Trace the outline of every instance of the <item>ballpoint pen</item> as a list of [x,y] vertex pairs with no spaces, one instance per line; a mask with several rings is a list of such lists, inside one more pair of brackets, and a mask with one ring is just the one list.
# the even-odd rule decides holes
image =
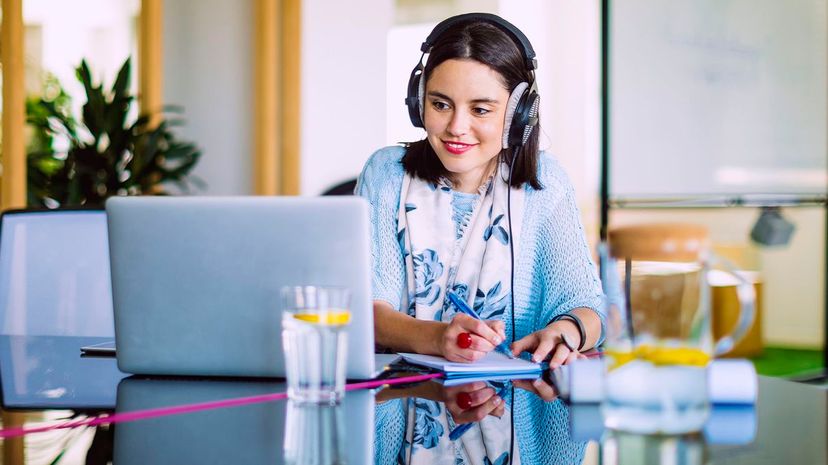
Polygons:
[[[459,439],[463,434],[475,424],[475,422],[465,423],[466,424],[459,425],[450,431],[449,435],[449,439],[452,441]],[[509,385],[507,383],[495,394],[502,399],[506,393]]]
[[[449,291],[447,295],[449,299],[455,306],[460,311],[465,314],[478,320],[483,320],[472,308],[470,308],[466,302],[453,292]],[[514,355],[512,354],[506,341],[504,341],[495,347],[496,350],[511,359],[515,359]]]

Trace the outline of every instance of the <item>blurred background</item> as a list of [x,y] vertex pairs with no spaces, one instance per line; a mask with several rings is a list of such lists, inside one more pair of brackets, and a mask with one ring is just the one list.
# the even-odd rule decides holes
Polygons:
[[[422,138],[422,131],[410,125],[403,102],[408,75],[420,58],[419,45],[438,21],[455,14],[478,11],[500,14],[524,31],[538,52],[542,147],[558,158],[573,180],[588,240],[595,247],[606,227],[643,222],[689,222],[708,226],[717,251],[758,276],[762,313],[749,345],[740,355],[753,357],[761,373],[807,377],[821,373],[825,361],[826,229],[826,4],[825,0],[589,1],[543,0],[354,0],[346,3],[320,0],[2,0],[2,207],[53,206],[100,202],[108,195],[167,193],[198,195],[318,195],[357,176],[370,153],[383,146]],[[109,158],[102,165],[83,165],[93,152]],[[751,237],[763,212],[768,233]]]

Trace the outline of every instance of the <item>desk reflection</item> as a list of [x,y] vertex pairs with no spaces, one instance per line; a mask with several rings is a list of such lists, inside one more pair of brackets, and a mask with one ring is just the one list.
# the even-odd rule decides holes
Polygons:
[[[557,398],[557,392],[551,384],[542,379],[517,381],[498,380],[449,386],[434,381],[400,389],[387,389],[377,394],[375,464],[472,464],[501,465],[511,463],[532,463],[579,464],[583,462],[587,441],[573,441],[570,432],[570,408]],[[457,440],[452,441],[448,435],[455,428],[470,421],[475,422],[473,427]],[[490,401],[506,386],[503,405],[495,405]],[[464,395],[471,397],[471,404],[458,401]]]
[[284,451],[285,463],[292,465],[317,464],[339,465],[348,463],[346,459],[346,441],[343,406],[339,405],[312,404],[289,401],[285,420]]
[[126,375],[117,369],[115,358],[80,357],[80,347],[113,340],[103,337],[47,336],[0,335],[0,379],[3,409],[71,409],[81,411],[91,411],[112,409],[115,403],[115,387]]
[[[736,455],[750,458],[745,463],[753,463],[758,426],[757,409],[752,405],[714,405],[704,430],[694,434],[676,435],[635,435],[605,429],[599,404],[566,404],[560,399],[554,385],[543,378],[532,381],[525,380],[477,382],[450,387],[434,381],[398,389],[392,388],[377,393],[375,464],[415,464],[424,463],[467,464],[507,464],[512,454],[515,463],[532,464],[624,464],[639,463],[650,464],[669,463],[684,464],[729,463]],[[505,384],[509,387],[504,409],[493,408],[485,402]],[[447,437],[450,429],[470,421],[478,421],[460,440],[452,441]],[[789,390],[796,388],[791,383],[777,380],[763,380],[762,384]],[[476,400],[462,409],[458,401],[464,394]],[[812,400],[819,400],[819,391],[810,390]],[[821,457],[819,450],[812,450],[806,456]],[[593,454],[586,453],[588,444],[592,444]],[[816,409],[824,415],[824,405]]]
[[[371,463],[373,458],[372,438],[374,418],[374,397],[371,391],[349,392],[340,406],[326,408],[316,407],[303,408],[285,401],[265,402],[130,422],[114,425],[114,464],[264,464],[318,464],[323,465]],[[126,378],[118,385],[117,413],[162,407],[252,396],[285,391],[285,383],[275,382]]]

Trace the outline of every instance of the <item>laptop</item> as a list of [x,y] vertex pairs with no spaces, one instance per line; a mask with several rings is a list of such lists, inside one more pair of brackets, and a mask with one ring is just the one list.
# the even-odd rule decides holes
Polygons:
[[106,204],[109,239],[117,366],[126,373],[160,375],[284,377],[285,369],[281,337],[281,287],[291,285],[318,285],[343,286],[350,289],[352,318],[348,328],[348,350],[346,376],[350,379],[368,379],[375,375],[372,307],[370,293],[370,264],[368,204],[360,197],[112,197]]
[[102,209],[63,209],[59,210],[9,210],[0,214],[0,334],[9,335],[86,337],[112,337],[114,333],[107,238],[106,214]]

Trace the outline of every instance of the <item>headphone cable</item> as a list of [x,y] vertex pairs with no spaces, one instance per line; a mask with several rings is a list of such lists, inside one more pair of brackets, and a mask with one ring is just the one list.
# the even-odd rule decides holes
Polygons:
[[[509,241],[510,249],[510,284],[511,288],[510,292],[511,308],[511,335],[512,343],[516,341],[515,326],[515,274],[514,237],[512,225],[511,208],[511,195],[513,175],[518,152],[521,146],[516,146],[511,157],[509,179],[507,187],[507,215],[510,239]],[[509,461],[510,465],[513,463],[514,451],[514,438],[515,434],[514,419],[514,411],[516,404],[514,384],[512,383],[511,387],[512,407],[510,410],[510,450]]]

